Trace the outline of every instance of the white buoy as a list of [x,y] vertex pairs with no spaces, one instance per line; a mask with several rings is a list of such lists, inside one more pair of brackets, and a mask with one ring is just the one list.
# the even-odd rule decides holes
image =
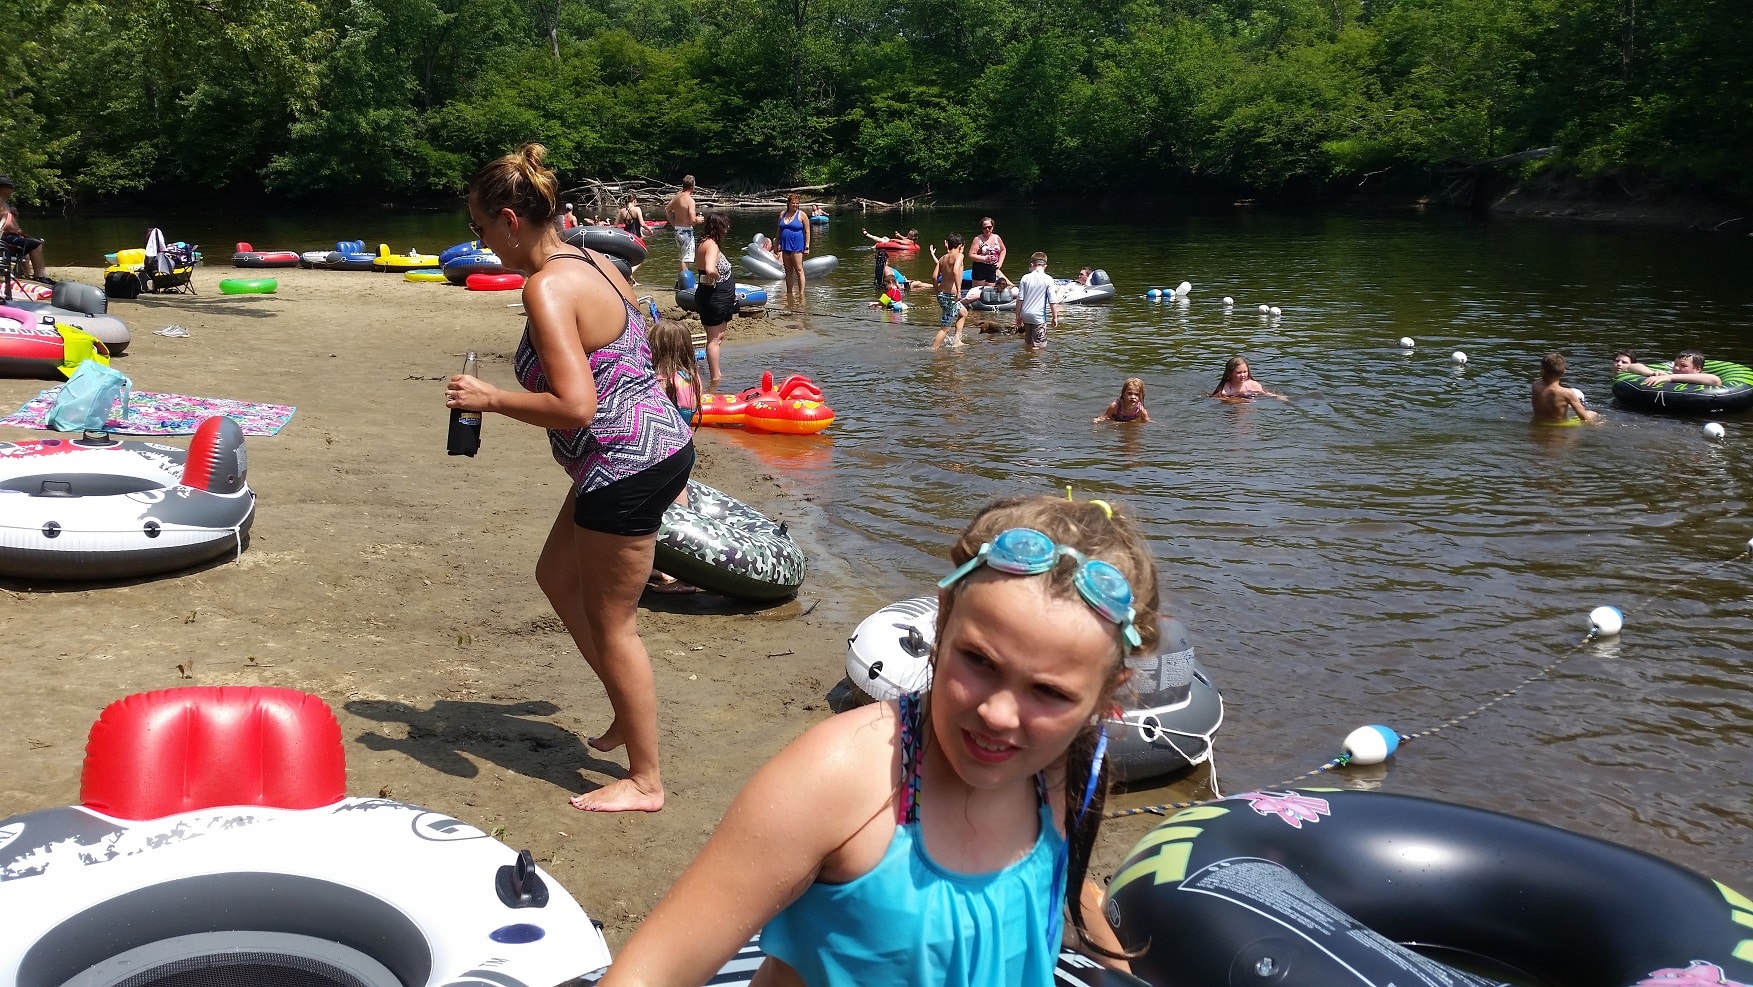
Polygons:
[[1383,725],[1368,725],[1354,730],[1344,740],[1343,749],[1350,759],[1350,763],[1360,765],[1372,765],[1382,763],[1398,749],[1399,737],[1395,731]]
[[1222,304],[1226,307],[1230,307],[1234,305],[1234,299],[1229,296],[1225,296],[1222,300]]
[[1619,609],[1611,606],[1600,606],[1590,612],[1589,617],[1591,631],[1598,636],[1607,637],[1617,635],[1622,629],[1624,622],[1623,615]]
[[1282,309],[1276,305],[1269,308],[1269,315],[1276,317],[1282,315]]
[[1725,436],[1725,429],[1723,425],[1717,422],[1708,422],[1703,427],[1703,431],[1706,437],[1713,440],[1723,440]]
[[1156,288],[1150,288],[1147,293],[1147,298],[1153,300],[1159,300],[1163,295],[1163,290]]
[[1451,358],[1454,363],[1461,365],[1465,365],[1468,361],[1468,357],[1465,352],[1457,350],[1452,353]]
[[1401,337],[1399,341],[1399,345],[1401,348],[1410,349],[1415,347],[1415,341],[1410,337]]
[[1270,306],[1265,304],[1260,304],[1258,307],[1258,311],[1262,314],[1270,314]]
[[1177,287],[1174,293],[1178,296],[1184,297],[1188,295],[1193,287],[1189,281],[1182,281]]

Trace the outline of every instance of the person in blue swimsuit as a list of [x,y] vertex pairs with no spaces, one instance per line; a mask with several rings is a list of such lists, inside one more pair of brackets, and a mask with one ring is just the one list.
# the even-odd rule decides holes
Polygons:
[[778,220],[778,232],[777,243],[782,261],[787,295],[797,294],[801,296],[805,283],[803,262],[810,249],[810,221],[801,209],[800,198],[795,192],[788,196],[787,203]]
[[927,691],[841,713],[811,728],[755,773],[698,856],[611,964],[601,987],[702,985],[758,930],[767,958],[753,980],[761,985],[1052,987],[1056,957],[1064,941],[1121,967],[1125,956],[1102,915],[1102,894],[1084,878],[1103,814],[1107,777],[1103,723],[1129,676],[1127,657],[1155,652],[1158,636],[1155,564],[1136,526],[1108,504],[1036,497],[1002,500],[982,510],[951,548],[956,569],[940,582],[933,680]]

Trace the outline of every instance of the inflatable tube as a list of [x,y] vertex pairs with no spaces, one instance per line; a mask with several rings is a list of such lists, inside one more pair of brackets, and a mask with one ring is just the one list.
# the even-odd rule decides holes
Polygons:
[[76,328],[101,341],[111,357],[121,355],[127,350],[131,340],[131,333],[126,323],[116,316],[105,314],[90,315],[44,302],[16,301],[10,304],[16,309],[36,315],[39,319],[44,316],[52,317],[57,324]]
[[[508,987],[568,983],[609,963],[610,953],[590,919],[552,875],[481,829],[441,813],[383,798],[346,798],[340,731],[327,707],[313,696],[262,687],[196,687],[129,696],[104,711],[88,742],[82,805],[30,812],[0,821],[0,983],[11,985],[323,984],[362,987]],[[160,787],[197,790],[194,807],[150,818],[123,816],[132,788],[147,788],[156,774]]]
[[467,276],[465,283],[468,290],[485,291],[514,290],[522,288],[524,281],[524,275],[509,272],[498,274],[473,273]]
[[[775,281],[784,279],[782,261],[767,248],[768,237],[760,235],[746,247],[743,254],[739,259],[745,269],[758,278]],[[806,258],[803,265],[806,280],[828,275],[837,269],[839,261],[836,255],[822,255]]]
[[757,600],[781,599],[795,594],[805,577],[806,563],[803,553],[790,537],[784,524],[777,524],[746,505],[708,486],[689,480],[687,505],[671,505],[665,512],[658,538],[655,567],[697,587],[726,596]]
[[[1738,363],[1711,360],[1704,363],[1704,371],[1719,376],[1723,384],[1716,386],[1670,382],[1652,386],[1644,382],[1649,379],[1633,373],[1619,373],[1614,380],[1611,393],[1622,406],[1637,410],[1678,415],[1711,415],[1741,411],[1753,406],[1753,369]],[[1651,368],[1668,373],[1672,364],[1657,364]]]
[[813,215],[808,219],[812,225],[827,226],[830,222],[831,216],[817,216]]
[[380,244],[378,253],[372,260],[372,270],[394,273],[420,269],[437,269],[441,266],[437,255],[425,255],[416,250],[411,250],[405,254],[391,253],[387,244]]
[[231,260],[233,266],[240,268],[286,268],[298,266],[301,259],[299,253],[289,250],[271,251],[257,251],[249,242],[238,242]]
[[404,280],[413,283],[447,283],[448,279],[443,271],[426,269],[427,270],[412,270],[404,273]]
[[328,254],[327,261],[323,266],[327,269],[345,271],[373,271],[376,256],[362,251],[333,251]]
[[483,253],[493,253],[477,239],[452,245],[440,252],[438,256],[440,267],[448,265],[451,261],[468,254]]
[[222,294],[230,295],[251,294],[272,294],[277,292],[278,284],[276,279],[269,278],[259,279],[224,279],[219,282],[219,288]]
[[920,248],[919,243],[887,239],[873,243],[873,248],[887,251],[891,253],[910,253],[917,252]]
[[785,434],[814,434],[823,431],[834,423],[834,411],[823,402],[807,400],[758,399],[747,404],[743,424],[749,430]]
[[471,274],[504,274],[506,270],[497,255],[491,251],[461,252],[443,263],[442,273],[452,284],[464,285]]
[[1112,301],[1116,294],[1116,287],[1103,269],[1092,270],[1089,284],[1079,284],[1073,279],[1058,279],[1055,283],[1053,298],[1055,302],[1062,304],[1092,304]]
[[184,569],[223,556],[240,556],[254,515],[255,495],[247,486],[242,428],[229,418],[209,418],[199,428],[189,451],[155,443],[125,441],[97,447],[59,439],[0,444],[0,575],[28,579],[65,580],[123,579]]
[[[739,283],[734,288],[739,311],[756,311],[765,307],[768,297],[766,290]],[[697,313],[698,309],[695,299],[695,291],[691,287],[675,291],[676,304],[685,311]]]
[[988,285],[981,288],[979,297],[965,303],[970,309],[980,311],[1008,311],[1014,308],[1019,289],[1013,286],[1002,288]]
[[576,227],[565,232],[562,237],[565,242],[582,249],[590,249],[621,258],[631,265],[638,265],[646,260],[648,252],[644,241],[628,233],[619,227],[591,225]]
[[0,305],[0,376],[25,377],[70,378],[85,359],[95,359],[104,364],[109,364],[109,352],[106,345],[89,334],[73,326],[54,322],[44,323],[36,313]]
[[329,250],[304,251],[300,255],[300,266],[306,268],[324,268],[328,266],[329,258],[333,251]]
[[[1158,987],[1234,984],[1310,987],[1399,983],[1483,987],[1504,982],[1590,985],[1753,984],[1753,902],[1735,891],[1644,853],[1507,815],[1401,795],[1329,789],[1299,791],[1251,792],[1179,812],[1137,843],[1109,885],[1109,917],[1128,948],[1159,945],[1131,963],[1133,971]],[[1462,973],[1432,957],[1463,957],[1472,973]]]
[[[1214,735],[1223,722],[1223,699],[1204,668],[1198,663],[1184,626],[1177,619],[1159,618],[1159,649],[1156,655],[1129,659],[1137,707],[1111,711],[1105,722],[1109,738],[1108,761],[1114,780],[1134,782],[1182,771],[1209,760]],[[849,641],[845,667],[849,681],[871,698],[885,701],[929,687],[931,676],[930,655],[935,639],[938,605],[937,597],[923,597],[896,602],[875,612],[859,624]]]
[[60,280],[52,287],[49,300],[57,308],[84,315],[95,316],[106,314],[108,298],[103,292],[101,287],[68,280]]
[[742,425],[748,402],[740,397],[718,394],[706,394],[699,397],[700,425],[722,427],[737,427]]

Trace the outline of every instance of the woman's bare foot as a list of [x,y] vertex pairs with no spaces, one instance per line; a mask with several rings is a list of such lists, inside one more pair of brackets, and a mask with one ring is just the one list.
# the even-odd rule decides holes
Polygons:
[[654,812],[661,810],[665,803],[665,794],[660,786],[655,793],[647,791],[632,778],[616,781],[593,791],[572,797],[569,802],[573,807],[584,811],[605,812],[637,811]]
[[605,753],[616,750],[624,745],[624,740],[617,724],[613,723],[601,736],[587,738],[587,744],[591,749]]

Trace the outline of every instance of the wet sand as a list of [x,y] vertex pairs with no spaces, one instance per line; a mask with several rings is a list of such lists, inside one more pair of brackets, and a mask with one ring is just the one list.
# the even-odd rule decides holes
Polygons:
[[[522,322],[516,294],[404,282],[399,275],[291,270],[264,272],[280,279],[278,295],[221,296],[216,284],[230,269],[200,268],[196,296],[164,295],[111,303],[135,334],[118,366],[142,390],[297,405],[297,413],[279,435],[248,438],[249,477],[259,508],[243,557],[187,574],[100,587],[0,586],[0,817],[77,801],[84,736],[104,705],[134,692],[192,684],[275,684],[321,695],[341,719],[351,795],[385,795],[450,813],[531,851],[599,921],[616,949],[693,857],[744,780],[768,755],[829,713],[826,696],[841,678],[850,623],[818,602],[852,592],[845,566],[818,557],[798,599],[758,608],[706,596],[646,596],[639,623],[656,672],[668,807],[659,814],[590,815],[568,807],[567,796],[624,775],[624,754],[598,755],[582,743],[610,721],[606,696],[534,583],[532,565],[567,488],[541,430],[488,415],[478,458],[446,457],[442,381],[476,348],[485,380],[512,388],[511,358]],[[697,477],[780,519],[804,519],[811,513],[729,437],[707,428],[697,438]],[[1111,822],[1091,871],[1106,875],[1155,816]],[[737,318],[725,346],[795,331],[781,321]],[[0,413],[9,412],[54,381],[0,379]],[[45,438],[46,432],[0,426],[0,440]],[[54,274],[100,284],[97,269],[56,268]],[[171,323],[189,329],[186,339],[152,334]],[[1186,797],[1166,788],[1148,801]]]

